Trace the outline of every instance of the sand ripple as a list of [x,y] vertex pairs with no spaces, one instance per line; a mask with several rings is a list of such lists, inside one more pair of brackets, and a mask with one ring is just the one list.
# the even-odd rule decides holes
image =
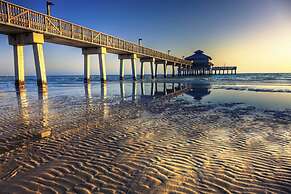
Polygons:
[[[138,193],[287,193],[291,193],[291,111],[260,111],[242,104],[206,104],[202,105],[192,104],[179,97],[172,96],[157,98],[145,103],[138,100],[133,102],[125,101],[121,103],[113,101],[102,103],[96,98],[85,99],[80,97],[57,97],[48,99],[39,103],[31,103],[19,111],[18,107],[1,108],[0,127],[0,183],[1,193]],[[53,133],[52,137],[45,139],[35,139],[33,135],[35,131],[48,127]],[[16,110],[19,114],[15,115]]]

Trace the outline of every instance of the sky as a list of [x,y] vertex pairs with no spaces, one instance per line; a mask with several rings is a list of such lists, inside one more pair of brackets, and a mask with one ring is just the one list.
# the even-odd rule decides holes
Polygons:
[[[165,52],[170,49],[172,55],[179,57],[191,55],[194,51],[200,49],[212,57],[214,65],[238,65],[238,72],[245,73],[283,72],[291,73],[291,0],[105,0],[52,0],[55,4],[52,8],[52,15],[84,26],[134,42],[141,38],[144,46],[156,49]],[[83,57],[81,53],[81,49],[53,44],[45,43],[44,47],[47,75],[83,75]],[[14,75],[12,46],[8,46],[8,37],[0,34],[0,75]],[[9,1],[45,13],[45,0],[11,0]],[[35,75],[33,55],[31,46],[25,46],[25,75]],[[108,54],[106,67],[108,74],[119,74],[119,62],[116,55]],[[92,64],[92,74],[99,74],[99,68],[97,56],[91,56]],[[130,75],[131,69],[130,64],[126,61],[125,73]],[[146,64],[144,73],[150,73],[150,68]],[[141,65],[137,64],[138,72]]]

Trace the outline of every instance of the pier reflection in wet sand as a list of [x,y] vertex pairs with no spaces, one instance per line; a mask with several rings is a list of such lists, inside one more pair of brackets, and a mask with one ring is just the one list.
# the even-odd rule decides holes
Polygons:
[[38,97],[40,105],[39,108],[39,112],[41,124],[43,130],[45,130],[49,128],[49,115],[48,92],[48,88],[46,84],[45,86],[39,87],[38,88]]
[[[16,91],[16,94],[18,103],[18,107],[20,115],[20,120],[21,118],[22,123],[28,127],[30,124],[39,130],[47,128],[49,125],[48,121],[49,119],[48,95],[48,90],[47,86],[39,87],[38,88],[38,99],[37,112],[31,112],[30,109],[27,94],[26,88],[23,86],[20,87],[18,86],[15,87]],[[30,114],[35,114],[38,119],[31,122]]]
[[27,97],[26,88],[23,86],[19,87],[18,85],[16,88],[15,86],[16,92],[16,93],[18,104],[18,108],[21,120],[22,120],[24,125],[29,125],[29,118],[28,101]]
[[[30,100],[26,97],[32,94],[24,89],[16,89],[18,118],[10,116],[0,120],[1,131],[0,142],[1,149],[0,162],[0,184],[1,192],[8,193],[166,193],[291,193],[290,175],[291,169],[290,147],[291,111],[262,111],[250,106],[236,103],[231,104],[195,103],[212,94],[210,84],[198,85],[185,83],[147,82],[128,82],[124,81],[101,84],[89,83],[80,86],[81,95],[71,95],[57,94],[53,88],[46,89],[40,88],[37,99]],[[40,130],[44,128],[53,129],[53,134],[50,138],[32,139],[31,129]],[[4,113],[13,113],[12,108]],[[22,123],[14,121],[20,119]]]

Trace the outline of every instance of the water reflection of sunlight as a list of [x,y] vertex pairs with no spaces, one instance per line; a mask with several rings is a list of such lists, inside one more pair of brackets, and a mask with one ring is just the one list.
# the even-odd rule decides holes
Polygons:
[[132,83],[132,101],[135,101],[137,96],[137,82],[135,81],[133,82]]
[[[133,81],[131,84],[131,99],[132,101],[136,101],[136,100],[138,96],[138,83],[137,81]],[[129,86],[129,84],[127,84],[123,81],[120,81],[120,96],[122,101],[126,100],[127,96],[126,97],[125,85]],[[141,90],[142,92],[142,89]]]
[[155,82],[155,96],[163,96],[167,94],[166,87],[166,82],[161,83]]
[[89,113],[92,107],[92,97],[91,88],[91,84],[90,82],[88,83],[84,83],[85,94],[86,102],[86,108],[88,109],[86,109],[88,113]]
[[106,100],[108,96],[107,95],[107,86],[108,88],[106,81],[105,83],[101,83],[101,100],[103,101],[101,105],[101,109],[103,116],[104,120],[106,118],[108,118],[110,111],[108,103],[104,101]]
[[19,86],[21,87],[16,86],[16,93],[18,104],[18,106],[20,117],[24,125],[29,125],[30,121],[30,119],[28,107],[29,104],[28,103],[26,88],[23,86]]
[[41,122],[43,129],[47,129],[49,125],[49,114],[48,97],[48,89],[46,85],[43,86],[39,87],[38,88],[38,96],[40,104],[40,114]]
[[155,89],[155,85],[154,82],[146,83],[142,81],[140,83],[141,93],[141,97],[146,96],[154,96]]
[[125,100],[125,92],[124,81],[120,81],[120,96],[122,101]]
[[85,94],[86,104],[86,110],[85,114],[86,120],[86,128],[89,129],[90,117],[93,106],[91,90],[91,84],[89,81],[88,83],[84,83]]
[[85,95],[86,99],[91,99],[92,98],[91,89],[91,83],[85,83],[84,86],[85,91]]
[[[121,101],[130,101],[135,102],[146,99],[152,98],[156,98],[161,97],[167,95],[180,95],[186,92],[192,88],[192,90],[188,93],[193,96],[193,91],[196,96],[207,95],[210,93],[210,85],[196,86],[192,84],[169,82],[163,82],[155,81],[151,82],[143,81],[137,82],[139,81],[121,81],[117,82],[101,83],[100,86],[100,98],[105,109],[103,110],[109,110],[105,107],[108,107],[108,100],[112,101],[112,97],[119,97]],[[91,103],[92,97],[92,93],[91,88],[91,84],[85,84],[84,87],[85,91],[85,95],[88,103]],[[103,115],[108,115],[105,111]]]

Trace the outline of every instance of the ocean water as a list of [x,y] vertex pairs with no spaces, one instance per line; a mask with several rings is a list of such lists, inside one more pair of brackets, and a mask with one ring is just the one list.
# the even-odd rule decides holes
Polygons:
[[[48,87],[38,88],[34,77],[27,77],[25,88],[15,88],[13,77],[0,77],[0,193],[291,193],[291,74],[240,74],[234,75],[158,79],[152,82],[148,75],[146,80],[133,82],[128,75],[127,80],[120,82],[118,76],[109,76],[109,81],[102,85],[96,75],[90,84],[84,84],[82,76],[48,76]],[[41,139],[39,135],[44,132],[49,132],[49,136]]]
[[[185,94],[182,98],[186,98],[194,103],[245,103],[256,107],[266,109],[270,108],[275,110],[282,109],[291,108],[291,102],[290,98],[291,88],[291,74],[274,74],[268,73],[266,74],[249,74],[227,75],[218,75],[207,77],[191,77],[183,78],[179,77],[163,79],[161,76],[156,82],[165,82],[168,84],[175,82],[176,83],[184,84],[194,89],[191,91],[197,91],[197,97]],[[48,85],[49,95],[62,95],[62,92],[68,94],[72,93],[72,90],[78,92],[78,95],[82,95],[84,85],[82,76],[48,76]],[[14,84],[14,76],[0,76],[0,96],[11,96],[7,95],[16,91]],[[108,87],[107,97],[115,97],[121,94],[119,85],[119,76],[109,75],[106,90]],[[26,91],[32,95],[36,96],[37,88],[35,76],[26,77]],[[92,89],[92,91],[96,96],[101,95],[101,84],[99,81],[99,76],[93,76],[91,85],[96,89]],[[139,81],[135,83],[138,91],[135,95],[140,96],[142,91],[140,90],[141,84],[152,82],[148,74],[142,83]],[[122,83],[126,86],[132,85],[130,76],[126,76],[126,81]]]

